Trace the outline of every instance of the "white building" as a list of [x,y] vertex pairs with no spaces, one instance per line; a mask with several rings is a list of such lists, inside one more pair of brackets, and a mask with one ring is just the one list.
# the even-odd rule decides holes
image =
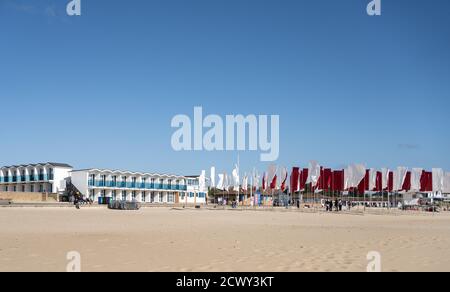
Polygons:
[[186,197],[185,197],[183,202],[187,204],[205,204],[207,200],[207,197],[206,190],[200,190],[199,181],[200,177],[198,176],[186,176],[187,186]]
[[109,200],[119,200],[134,201],[146,203],[175,204],[181,204],[185,203],[190,204],[202,204],[206,203],[206,194],[198,195],[198,178],[173,175],[135,172],[115,170],[97,169],[73,170],[70,175],[71,182],[78,190],[83,195],[91,199],[95,202],[106,202]]
[[69,177],[72,170],[72,166],[61,163],[53,163],[49,162],[47,163],[43,163],[23,165],[5,166],[0,168],[0,192],[28,192],[32,193],[36,192],[43,193],[50,193],[61,194],[65,192],[66,186],[66,178]]

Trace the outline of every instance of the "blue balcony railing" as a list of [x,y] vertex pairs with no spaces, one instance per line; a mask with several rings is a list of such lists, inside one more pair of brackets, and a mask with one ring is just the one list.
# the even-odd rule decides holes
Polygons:
[[173,185],[154,183],[146,183],[122,182],[102,181],[92,180],[88,180],[88,185],[91,187],[96,187],[103,188],[101,187],[114,188],[121,188],[149,190],[164,190],[183,191],[187,190],[187,185]]

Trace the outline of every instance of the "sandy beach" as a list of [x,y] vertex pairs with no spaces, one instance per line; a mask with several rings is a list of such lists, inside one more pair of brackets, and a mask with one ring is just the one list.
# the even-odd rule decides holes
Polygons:
[[0,208],[0,271],[65,271],[68,262],[66,256],[69,251],[78,251],[81,256],[81,271],[269,271],[366,271],[368,251],[380,252],[383,271],[450,271],[450,214],[385,216],[375,215],[312,214],[297,212],[198,210],[159,208],[145,208],[138,211],[114,211],[101,208],[83,208],[79,210],[72,208]]

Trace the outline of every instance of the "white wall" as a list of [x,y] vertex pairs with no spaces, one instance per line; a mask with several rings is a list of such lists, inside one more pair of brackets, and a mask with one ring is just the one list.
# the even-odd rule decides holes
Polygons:
[[73,185],[85,196],[89,196],[88,189],[88,171],[79,171],[75,172],[71,172],[71,180]]
[[69,177],[70,177],[70,172],[73,170],[69,168],[59,168],[55,167],[54,169],[53,167],[54,177],[52,189],[52,193],[57,193],[61,191],[65,191],[65,179]]

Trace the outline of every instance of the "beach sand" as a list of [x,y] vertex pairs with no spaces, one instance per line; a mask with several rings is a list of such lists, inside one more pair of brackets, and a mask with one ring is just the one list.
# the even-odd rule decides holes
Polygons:
[[335,214],[268,211],[180,210],[165,208],[145,208],[138,211],[118,211],[87,207],[80,210],[73,208],[0,208],[0,271],[65,271],[68,263],[66,256],[69,251],[78,251],[81,256],[81,271],[245,271],[365,271],[368,264],[366,257],[371,250],[381,253],[382,271],[450,271],[450,214],[389,216],[371,215],[366,216]]

